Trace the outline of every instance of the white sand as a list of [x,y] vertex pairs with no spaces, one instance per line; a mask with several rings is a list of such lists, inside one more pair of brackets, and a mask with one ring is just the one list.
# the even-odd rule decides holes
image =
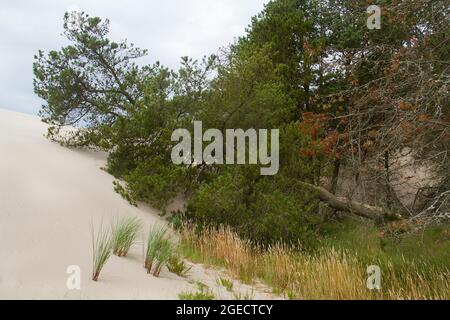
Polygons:
[[[232,294],[215,284],[220,272],[212,269],[206,269],[199,265],[194,265],[188,280],[164,270],[159,278],[147,275],[142,265],[142,245],[135,245],[127,258],[111,257],[102,271],[99,282],[90,281],[92,264],[91,219],[97,226],[101,220],[108,226],[113,217],[128,216],[138,216],[143,220],[146,231],[151,224],[164,222],[154,209],[140,205],[138,209],[131,206],[113,191],[112,177],[101,169],[105,162],[105,156],[101,154],[67,149],[49,141],[44,136],[47,127],[36,117],[0,109],[0,299],[176,299],[181,291],[196,291],[194,281],[202,281],[213,289],[217,298],[233,298]],[[67,277],[66,270],[71,264],[81,267],[81,290],[69,290],[66,285]],[[235,282],[236,291],[242,294],[252,293],[255,299],[273,298],[259,285],[257,289]]]

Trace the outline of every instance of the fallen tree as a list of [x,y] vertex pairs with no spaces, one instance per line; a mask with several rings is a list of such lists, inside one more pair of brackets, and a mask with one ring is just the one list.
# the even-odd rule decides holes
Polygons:
[[403,218],[399,213],[393,212],[387,209],[357,202],[344,198],[338,197],[333,194],[322,187],[313,185],[308,183],[303,183],[307,186],[317,191],[320,201],[325,203],[332,208],[336,210],[341,211],[348,212],[368,219],[375,220],[386,218],[390,220],[398,220]]

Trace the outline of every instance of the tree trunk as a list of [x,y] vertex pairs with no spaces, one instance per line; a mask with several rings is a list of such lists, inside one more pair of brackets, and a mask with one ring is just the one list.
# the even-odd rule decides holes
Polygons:
[[392,191],[390,183],[390,175],[389,156],[389,152],[385,150],[384,157],[385,179],[385,186],[386,200],[387,206],[390,210],[392,207],[392,197],[391,193]]
[[351,201],[347,199],[337,197],[328,191],[324,188],[317,186],[312,185],[308,183],[303,184],[318,191],[320,201],[321,201],[327,204],[332,208],[341,211],[347,212],[366,218],[374,220],[385,217],[392,219],[402,219],[402,217],[399,213],[392,212],[386,209],[357,202]]
[[332,194],[336,194],[337,188],[338,179],[340,170],[340,159],[336,159],[334,162],[333,174],[332,177],[330,191]]

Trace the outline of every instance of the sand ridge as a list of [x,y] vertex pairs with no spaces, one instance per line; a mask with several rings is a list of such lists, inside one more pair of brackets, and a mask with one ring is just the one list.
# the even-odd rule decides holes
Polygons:
[[[113,177],[101,169],[105,162],[105,154],[64,148],[44,138],[47,127],[38,117],[0,109],[0,257],[0,299],[177,299],[180,292],[195,291],[197,281],[201,281],[212,288],[217,298],[231,299],[234,295],[215,283],[221,272],[194,264],[190,276],[186,279],[164,270],[159,278],[147,275],[142,265],[142,245],[135,245],[127,258],[111,257],[101,273],[100,281],[96,283],[90,280],[92,260],[91,247],[91,224],[108,223],[115,217],[136,216],[142,219],[145,231],[154,223],[163,224],[163,219],[158,216],[158,211],[145,205],[132,206],[113,190]],[[235,286],[240,294],[250,294],[256,299],[269,299],[274,297],[264,287],[255,288],[235,282]],[[70,265],[79,266],[81,271],[81,290],[69,290],[65,284],[69,276],[66,271]]]

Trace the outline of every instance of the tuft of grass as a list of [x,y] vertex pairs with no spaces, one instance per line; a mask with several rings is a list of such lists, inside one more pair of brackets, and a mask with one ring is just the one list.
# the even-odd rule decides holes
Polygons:
[[182,300],[214,300],[215,296],[208,286],[200,282],[197,282],[197,291],[195,292],[183,292],[178,295],[179,299]]
[[252,291],[245,294],[239,293],[234,293],[233,296],[235,300],[254,300],[254,293],[252,288]]
[[167,239],[163,239],[160,246],[156,256],[156,263],[155,268],[153,272],[154,277],[159,277],[161,271],[163,267],[167,265],[173,253],[173,247],[171,242]]
[[217,279],[217,284],[224,287],[227,291],[232,292],[233,290],[233,283],[232,281],[225,278],[221,278]]
[[154,276],[158,277],[163,267],[163,266],[167,265],[170,259],[173,254],[174,249],[172,244],[166,236],[167,229],[164,227],[153,226],[149,232],[145,254],[145,261],[144,266],[148,273],[152,273]]
[[174,273],[182,277],[186,277],[191,269],[192,267],[187,265],[177,254],[175,254],[170,257],[167,266],[170,272]]
[[255,276],[254,272],[257,268],[257,261],[251,258],[253,250],[258,248],[253,248],[250,242],[242,239],[235,233],[231,232],[228,228],[210,229],[206,228],[202,232],[198,232],[194,226],[188,225],[184,225],[180,233],[181,242],[180,247],[186,257],[191,261],[201,263],[213,265],[229,269],[242,281],[245,283],[251,284]]
[[97,282],[99,277],[102,269],[110,257],[112,249],[112,239],[110,233],[108,229],[104,229],[102,224],[101,224],[96,236],[95,234],[93,225],[91,228],[92,239],[93,259],[92,280]]
[[134,217],[127,217],[114,221],[112,228],[112,242],[113,252],[116,256],[122,257],[127,255],[131,247],[135,242],[138,234],[141,228],[141,222],[138,218]]
[[[229,228],[209,229],[199,233],[194,226],[185,226],[180,234],[183,251],[189,258],[198,262],[214,264],[226,268],[235,276],[245,282],[260,280],[273,288],[274,292],[285,295],[291,299],[410,299],[414,300],[431,299],[450,299],[450,282],[446,281],[450,276],[448,265],[442,265],[441,261],[448,253],[435,250],[440,255],[431,259],[417,260],[422,257],[409,253],[407,259],[403,248],[397,253],[392,249],[376,248],[374,244],[370,244],[370,250],[366,249],[357,250],[352,247],[342,247],[327,245],[313,252],[303,251],[299,248],[289,247],[281,243],[264,248],[241,239]],[[367,288],[367,269],[368,265],[379,265],[382,272],[381,291],[372,291]],[[405,246],[411,251],[415,244],[408,242]],[[439,246],[447,246],[443,241]]]

